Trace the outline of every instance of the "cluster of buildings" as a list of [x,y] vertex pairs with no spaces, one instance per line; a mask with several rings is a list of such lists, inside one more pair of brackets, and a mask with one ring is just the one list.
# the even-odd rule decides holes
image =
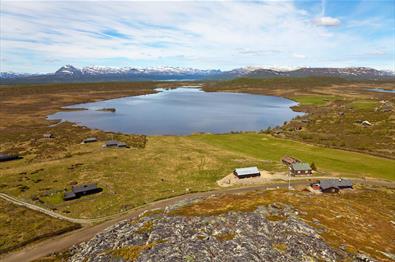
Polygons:
[[[352,181],[348,179],[323,179],[310,185],[312,190],[319,192],[328,193],[336,193],[343,189],[352,189],[353,187]],[[289,176],[310,176],[313,174],[313,170],[310,164],[301,161],[293,157],[288,156],[284,156],[281,160],[283,164],[287,165],[289,169]],[[242,179],[261,176],[260,172],[257,167],[248,167],[244,168],[237,168],[232,172],[237,178]]]

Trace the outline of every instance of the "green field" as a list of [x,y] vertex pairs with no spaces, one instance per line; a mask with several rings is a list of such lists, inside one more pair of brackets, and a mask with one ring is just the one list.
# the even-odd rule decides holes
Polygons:
[[322,95],[305,95],[301,96],[296,96],[292,98],[294,100],[302,105],[314,105],[319,106],[327,104],[329,102],[334,100],[338,98],[339,97],[334,96]]
[[277,161],[284,155],[290,155],[298,158],[310,163],[314,162],[320,171],[356,176],[368,176],[395,180],[395,161],[363,154],[321,147],[306,144],[294,141],[276,138],[267,135],[250,133],[252,134],[246,134],[204,135],[194,136],[194,139],[200,140],[215,146],[219,146],[227,150],[244,154],[248,156],[263,159]]

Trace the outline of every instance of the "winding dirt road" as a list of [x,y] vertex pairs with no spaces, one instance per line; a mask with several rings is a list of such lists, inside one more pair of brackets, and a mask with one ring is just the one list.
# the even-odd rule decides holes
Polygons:
[[[171,198],[150,203],[144,206],[131,210],[124,214],[116,216],[117,217],[96,225],[87,225],[80,229],[27,246],[21,250],[0,257],[0,260],[4,262],[28,262],[48,255],[52,253],[61,251],[79,243],[90,239],[107,228],[125,219],[134,218],[148,210],[160,208],[164,208],[167,206],[176,204],[180,201],[191,200],[204,197],[229,193],[243,193],[261,190],[265,190],[275,188],[287,188],[289,183],[274,183],[272,184],[238,188],[224,189],[213,191],[194,193],[178,196]],[[395,187],[395,183],[391,182],[367,180],[361,179],[352,179],[354,183],[377,185],[381,185]],[[307,185],[307,181],[297,181],[295,180],[290,182],[292,186]]]

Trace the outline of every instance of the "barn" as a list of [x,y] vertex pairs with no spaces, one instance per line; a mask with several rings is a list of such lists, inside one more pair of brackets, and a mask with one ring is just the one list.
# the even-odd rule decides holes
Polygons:
[[257,167],[248,167],[244,168],[237,168],[233,171],[234,175],[240,179],[244,178],[255,177],[260,176],[260,172]]

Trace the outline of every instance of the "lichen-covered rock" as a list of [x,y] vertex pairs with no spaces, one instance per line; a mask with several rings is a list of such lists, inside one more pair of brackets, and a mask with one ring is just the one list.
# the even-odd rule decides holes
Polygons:
[[336,261],[344,259],[348,254],[341,250],[336,250],[328,246],[320,237],[316,230],[301,220],[294,209],[289,206],[270,205],[266,207],[260,207],[253,212],[231,212],[215,216],[190,217],[186,216],[172,216],[165,212],[142,216],[135,220],[122,222],[109,228],[88,241],[72,247],[70,261],[173,261],[316,261]]

